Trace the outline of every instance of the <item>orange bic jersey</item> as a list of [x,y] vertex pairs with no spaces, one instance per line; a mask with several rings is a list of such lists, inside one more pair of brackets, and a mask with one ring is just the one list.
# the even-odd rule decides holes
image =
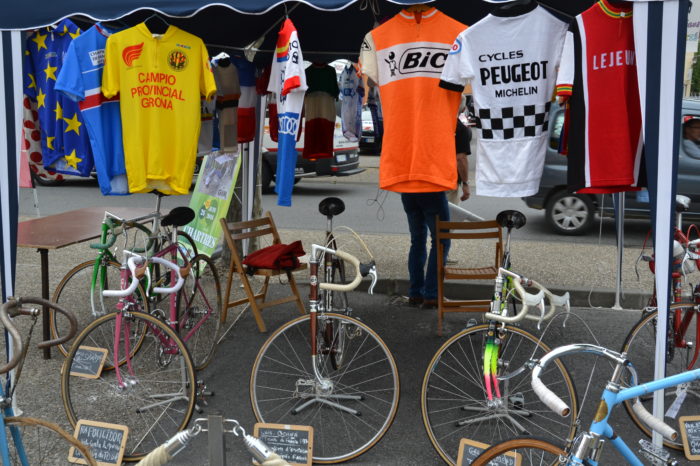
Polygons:
[[125,163],[130,193],[158,190],[166,194],[187,194],[192,181],[200,127],[200,94],[209,99],[215,94],[216,88],[205,45],[200,38],[171,25],[163,35],[153,35],[143,23],[113,35],[107,40],[102,91],[107,98],[120,94]]
[[460,94],[439,87],[440,76],[449,52],[456,37],[466,26],[431,7],[414,18],[414,13],[403,11],[367,34],[362,45],[360,59],[363,73],[378,84],[384,120],[384,134],[382,145],[379,179],[380,188],[397,192],[435,192],[453,189],[457,181],[455,133]]

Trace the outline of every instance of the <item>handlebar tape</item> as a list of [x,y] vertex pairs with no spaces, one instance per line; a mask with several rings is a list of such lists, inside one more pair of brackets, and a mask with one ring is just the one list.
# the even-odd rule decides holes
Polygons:
[[653,430],[660,433],[665,438],[672,441],[676,440],[678,436],[678,432],[674,430],[674,429],[655,417],[644,408],[639,399],[636,399],[632,406],[633,410],[637,415],[641,421]]

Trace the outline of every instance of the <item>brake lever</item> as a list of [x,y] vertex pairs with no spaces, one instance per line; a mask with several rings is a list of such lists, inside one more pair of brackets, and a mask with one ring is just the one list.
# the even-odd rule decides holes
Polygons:
[[360,272],[363,277],[370,275],[371,277],[371,281],[370,285],[368,289],[368,294],[372,295],[375,284],[376,285],[378,278],[375,261],[374,260],[367,264],[360,264]]

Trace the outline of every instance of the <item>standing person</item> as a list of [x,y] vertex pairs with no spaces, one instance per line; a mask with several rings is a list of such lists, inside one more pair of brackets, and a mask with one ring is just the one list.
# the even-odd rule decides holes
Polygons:
[[684,117],[683,130],[683,137],[682,142],[683,148],[686,154],[694,158],[700,158],[700,118],[689,116]]
[[455,137],[457,168],[458,179],[456,188],[446,192],[447,198],[450,203],[457,205],[462,201],[469,199],[470,195],[470,189],[468,177],[468,155],[471,155],[470,147],[471,135],[469,128],[460,121],[459,117],[466,108],[466,98],[463,94],[458,115]]

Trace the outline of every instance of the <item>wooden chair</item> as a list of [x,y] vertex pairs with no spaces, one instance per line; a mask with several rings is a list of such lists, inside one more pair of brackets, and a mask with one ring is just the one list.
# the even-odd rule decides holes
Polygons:
[[[270,212],[266,212],[265,216],[254,220],[229,223],[222,217],[221,222],[227,244],[231,254],[225,294],[225,313],[231,308],[248,302],[260,332],[267,332],[261,313],[262,309],[289,302],[295,302],[301,314],[306,314],[293,273],[307,268],[307,263],[302,263],[294,270],[274,269],[256,269],[251,275],[264,277],[264,281],[260,290],[256,295],[250,282],[247,267],[242,263],[243,259],[236,243],[246,239],[269,237],[267,241],[259,242],[268,245],[281,243],[279,235]],[[271,301],[266,301],[267,293],[271,277],[286,275],[292,294],[288,296]],[[233,278],[236,273],[240,277],[246,297],[229,302]]]
[[[459,222],[441,221],[437,218],[437,242],[438,246],[437,255],[438,289],[437,303],[438,311],[438,335],[442,335],[442,321],[444,313],[453,312],[484,312],[489,310],[491,299],[453,300],[448,300],[444,295],[444,280],[486,280],[495,279],[502,259],[503,251],[502,229],[497,221]],[[443,260],[444,246],[440,240],[451,239],[453,251],[457,240],[493,239],[495,246],[495,261],[482,267],[468,268],[446,265]]]

